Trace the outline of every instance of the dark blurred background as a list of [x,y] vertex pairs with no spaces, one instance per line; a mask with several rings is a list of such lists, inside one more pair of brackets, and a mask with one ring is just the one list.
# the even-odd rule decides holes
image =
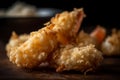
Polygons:
[[[71,9],[76,8],[83,7],[86,14],[87,14],[87,18],[85,19],[86,23],[86,25],[93,24],[93,25],[95,24],[99,24],[109,26],[116,26],[116,27],[120,25],[119,22],[120,17],[120,13],[119,11],[120,5],[118,0],[17,0],[18,1],[21,1],[29,4],[34,5],[38,8],[45,7],[54,8],[58,8],[64,10],[73,10]],[[0,8],[7,8],[11,6],[12,4],[16,2],[17,1],[16,0],[0,0]]]
[[[0,0],[0,8],[3,9],[8,9],[10,7],[17,1],[26,2],[24,3],[30,4],[35,6],[39,9],[40,8],[55,8],[65,11],[63,10],[67,10],[70,11],[74,9],[72,8],[78,8],[83,7],[85,12],[87,16],[84,20],[82,26],[88,26],[86,27],[92,26],[101,25],[107,28],[108,29],[112,27],[119,28],[120,24],[120,13],[119,11],[120,5],[118,0],[105,0],[107,1],[103,0]],[[24,28],[23,27],[19,28],[14,28],[14,25],[10,25],[12,24],[6,26],[13,26],[10,28],[11,27],[4,28],[4,30],[1,30],[0,31],[2,31],[1,35],[3,33],[2,37],[5,36],[10,36],[10,30],[13,31],[11,30],[15,30],[19,33],[22,33],[27,31],[28,27]],[[6,18],[5,20],[3,17],[2,21],[0,18],[0,24],[5,24]],[[6,32],[3,31],[7,30],[8,32],[9,33],[5,35]],[[38,25],[34,25],[39,23],[34,23],[35,24],[32,26],[36,26]],[[32,28],[31,30],[36,30],[35,29],[35,27],[34,28],[34,29]],[[22,28],[23,28],[23,30],[19,30]],[[2,29],[3,29],[3,25],[2,27]],[[11,20],[13,20],[12,18]],[[9,23],[11,23],[10,21]],[[19,23],[18,25],[20,25]],[[24,26],[23,24],[22,26]],[[36,28],[37,29],[39,27]],[[5,26],[7,25],[4,25]]]

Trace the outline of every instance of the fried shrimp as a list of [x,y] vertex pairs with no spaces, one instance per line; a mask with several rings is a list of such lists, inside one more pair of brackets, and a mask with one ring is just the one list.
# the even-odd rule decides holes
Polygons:
[[118,30],[114,29],[113,28],[111,36],[108,36],[102,44],[101,50],[103,51],[103,55],[111,56],[114,55],[120,55],[120,30],[116,31]]
[[102,54],[101,52],[96,49],[94,45],[90,44],[89,45],[81,47],[73,45],[67,45],[63,48],[56,50],[51,57],[49,61],[50,61],[50,65],[53,67],[57,68],[56,71],[59,72],[67,70],[75,70],[83,72],[86,72],[94,70],[100,65],[103,59]]
[[[71,39],[75,37],[78,31],[83,19],[85,16],[85,15],[82,8],[80,9],[74,9],[74,11],[68,12],[67,11],[60,14],[58,14],[54,17],[52,18],[50,22],[45,25],[47,26],[37,31],[31,32],[29,36],[28,40],[27,40],[20,45],[9,51],[8,52],[9,56],[8,56],[11,62],[15,64],[19,67],[21,67],[32,68],[37,66],[41,63],[45,61],[50,53],[51,53],[56,49],[59,44],[68,44],[71,40]],[[10,44],[9,42],[8,45]]]

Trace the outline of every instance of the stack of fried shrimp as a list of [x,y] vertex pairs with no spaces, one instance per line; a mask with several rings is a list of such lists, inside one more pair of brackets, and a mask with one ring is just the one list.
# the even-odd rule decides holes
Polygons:
[[[6,46],[7,54],[10,61],[15,64],[19,67],[24,68],[33,68],[40,65],[41,63],[48,62],[50,66],[56,68],[56,71],[59,72],[67,70],[78,70],[82,72],[85,72],[96,69],[101,63],[103,59],[101,52],[95,48],[95,45],[93,41],[89,41],[95,39],[85,33],[85,35],[89,42],[82,40],[82,38],[80,35],[81,33],[84,34],[83,32],[80,32],[78,36],[78,31],[85,15],[83,10],[82,8],[78,9],[75,9],[72,11],[71,12],[65,11],[59,14],[52,18],[50,22],[46,23],[45,27],[36,31],[31,32],[29,35],[22,35],[18,36],[17,34],[13,33],[8,44]],[[23,37],[24,39],[20,38]]]

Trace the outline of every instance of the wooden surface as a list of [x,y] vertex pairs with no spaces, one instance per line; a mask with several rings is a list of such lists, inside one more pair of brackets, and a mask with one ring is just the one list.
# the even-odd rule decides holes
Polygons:
[[106,57],[103,62],[101,66],[94,72],[90,72],[85,75],[83,73],[76,71],[68,71],[60,73],[55,72],[55,69],[50,68],[46,67],[43,67],[30,70],[22,69],[21,69],[17,67],[15,66],[17,65],[12,64],[8,59],[5,52],[4,45],[1,41],[0,43],[0,80],[7,79],[12,79],[10,80],[16,79],[14,80],[18,79],[21,80],[23,79],[30,80],[28,79],[33,80],[39,79],[42,80],[40,79],[49,80],[69,80],[67,79],[73,80],[77,79],[82,80],[120,80],[120,57]]

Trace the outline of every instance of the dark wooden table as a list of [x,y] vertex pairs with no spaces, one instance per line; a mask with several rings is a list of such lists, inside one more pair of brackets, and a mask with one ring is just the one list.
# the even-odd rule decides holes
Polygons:
[[31,79],[30,80],[42,79],[47,80],[69,80],[67,79],[73,80],[77,79],[82,80],[120,80],[120,57],[105,57],[105,58],[101,66],[94,72],[90,72],[85,75],[83,73],[76,71],[68,71],[60,73],[55,72],[55,69],[54,69],[47,67],[43,67],[30,70],[22,69],[19,68],[12,64],[8,59],[5,52],[5,46],[1,41],[0,44],[0,80],[7,79],[14,80],[18,79],[16,80],[23,80],[23,79],[27,80]]

